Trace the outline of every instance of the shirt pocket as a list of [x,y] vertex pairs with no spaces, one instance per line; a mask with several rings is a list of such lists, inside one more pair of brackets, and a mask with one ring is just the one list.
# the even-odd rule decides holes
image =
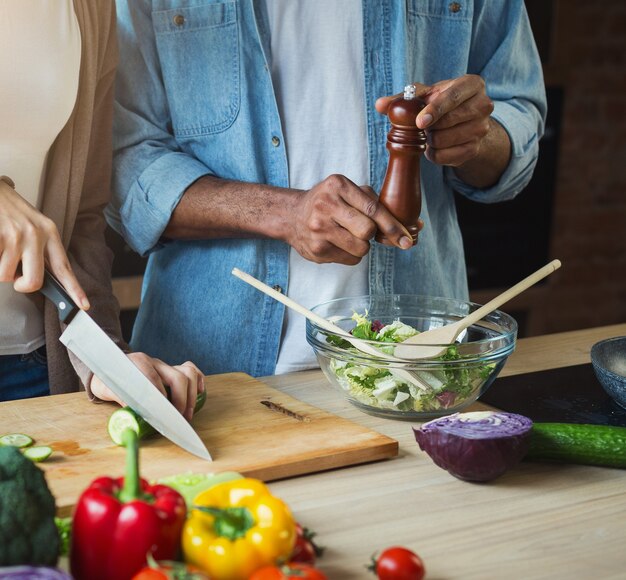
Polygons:
[[472,23],[474,8],[473,0],[407,0],[407,29],[408,61],[409,71],[419,77],[409,79],[429,85],[441,80],[455,78],[467,73],[472,34]]
[[152,12],[152,16],[158,52],[175,135],[181,138],[219,133],[231,126],[237,116],[240,105],[240,61],[236,2],[214,2],[200,5]]

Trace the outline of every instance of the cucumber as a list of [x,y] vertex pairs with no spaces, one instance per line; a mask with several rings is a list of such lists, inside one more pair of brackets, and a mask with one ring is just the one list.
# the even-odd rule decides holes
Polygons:
[[525,458],[529,460],[551,461],[601,466],[619,468],[626,468],[626,427],[583,424],[545,423],[534,423],[530,434],[530,448]]
[[23,455],[32,461],[37,462],[43,461],[47,459],[52,453],[52,448],[48,446],[34,446],[26,448],[22,450]]
[[[108,422],[108,432],[113,442],[119,446],[123,446],[122,435],[126,428],[130,428],[136,432],[140,440],[154,435],[156,431],[152,426],[135,411],[129,407],[116,409],[111,415]],[[198,412],[204,405],[206,398],[206,391],[198,393],[194,409],[194,413]]]
[[29,436],[24,434],[18,433],[10,433],[12,434],[7,434],[0,437],[0,446],[11,446],[19,448],[23,448],[31,446],[35,441]]

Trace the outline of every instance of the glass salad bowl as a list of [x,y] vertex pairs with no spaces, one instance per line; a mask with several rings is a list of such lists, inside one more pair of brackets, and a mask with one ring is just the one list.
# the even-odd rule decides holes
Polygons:
[[443,345],[429,358],[415,358],[424,353],[416,344],[415,357],[405,348],[400,359],[394,356],[395,346],[415,334],[456,322],[481,306],[475,303],[436,297],[398,294],[341,298],[315,306],[312,311],[350,333],[352,342],[307,320],[306,337],[316,354],[320,367],[331,384],[345,394],[349,402],[365,412],[383,417],[421,421],[457,412],[475,402],[490,386],[515,348],[517,331],[517,322],[504,312],[496,310],[462,332],[454,344]]

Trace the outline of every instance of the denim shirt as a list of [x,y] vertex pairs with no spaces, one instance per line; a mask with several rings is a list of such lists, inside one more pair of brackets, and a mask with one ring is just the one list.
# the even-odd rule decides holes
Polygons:
[[[114,195],[107,218],[137,252],[150,256],[131,346],[174,364],[191,359],[206,373],[244,371],[254,376],[273,375],[281,334],[283,306],[230,274],[234,266],[288,294],[288,245],[272,239],[166,240],[161,236],[186,188],[203,175],[288,187],[289,179],[282,130],[267,61],[270,46],[264,0],[117,0],[121,61],[118,74],[115,131]],[[414,249],[403,251],[372,243],[369,259],[369,285],[371,294],[412,293],[467,299],[468,293],[463,247],[454,204],[454,191],[480,202],[491,203],[511,199],[527,185],[535,165],[546,112],[545,94],[541,66],[522,0],[491,2],[484,0],[363,0],[363,28],[370,185],[379,192],[387,165],[386,137],[388,120],[373,109],[377,97],[399,93],[409,81],[428,84],[469,73],[482,75],[495,108],[492,116],[507,130],[512,146],[511,161],[498,183],[489,189],[478,190],[460,181],[450,169],[421,160],[424,228]],[[324,135],[319,135],[319,147],[324,147]]]

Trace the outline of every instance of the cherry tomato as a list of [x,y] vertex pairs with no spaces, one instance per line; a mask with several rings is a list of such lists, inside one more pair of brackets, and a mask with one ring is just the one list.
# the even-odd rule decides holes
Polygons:
[[297,536],[296,539],[292,554],[289,560],[291,562],[297,562],[310,564],[314,564],[316,559],[316,553],[313,544],[307,539],[302,536]]
[[156,562],[152,560],[149,565],[143,568],[132,577],[132,580],[169,580],[173,579],[180,580],[209,580],[208,576],[196,569],[189,567],[182,563],[178,562]]
[[386,549],[375,559],[375,571],[379,580],[423,580],[425,573],[425,569],[421,558],[411,551],[403,547],[394,546]]
[[299,563],[290,563],[280,566],[269,566],[261,568],[253,573],[249,580],[328,580],[327,576],[323,573],[310,565]]
[[167,580],[168,578],[165,572],[151,568],[146,567],[142,569],[133,576],[132,580]]
[[324,548],[317,545],[314,541],[315,533],[311,531],[307,528],[303,528],[299,523],[296,523],[296,542],[291,556],[289,560],[291,562],[297,562],[309,564],[315,564],[316,558],[322,555]]

